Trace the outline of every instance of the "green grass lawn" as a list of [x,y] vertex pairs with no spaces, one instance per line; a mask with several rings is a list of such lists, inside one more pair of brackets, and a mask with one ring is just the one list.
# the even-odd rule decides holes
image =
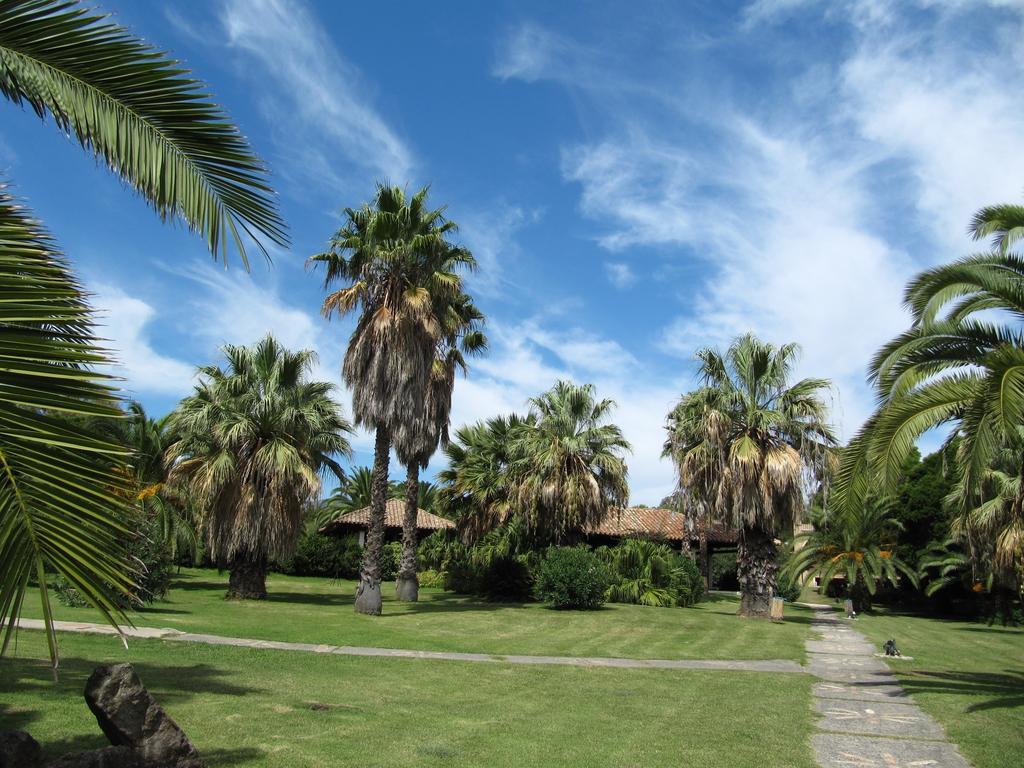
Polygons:
[[952,621],[878,612],[857,618],[855,627],[879,645],[893,637],[902,652],[913,657],[913,661],[893,661],[891,665],[905,688],[924,709],[943,724],[952,740],[959,744],[966,757],[978,768],[1018,768],[1024,761],[1024,629],[987,626],[983,623]]
[[211,768],[320,768],[326,766],[542,766],[625,767],[688,766],[714,768],[813,767],[811,752],[810,676],[794,674],[577,668],[349,657],[136,640],[125,651],[113,637],[62,634],[62,665],[59,683],[52,682],[41,632],[22,631],[11,658],[0,661],[0,729],[26,728],[53,752],[100,747],[105,742],[81,695],[87,676],[98,663],[126,659],[134,663],[143,681],[209,760]]
[[[804,641],[809,630],[809,610],[787,605],[787,622],[780,624],[736,618],[736,600],[715,596],[693,608],[657,608],[615,604],[596,611],[554,611],[537,604],[498,604],[435,590],[421,590],[421,602],[411,604],[392,601],[393,584],[386,584],[383,617],[358,616],[353,609],[355,582],[270,575],[267,601],[225,601],[227,575],[213,570],[186,570],[176,579],[166,599],[132,616],[135,624],[258,639],[427,650],[511,654],[605,656],[629,658],[776,659],[804,660]],[[56,619],[100,622],[93,609],[57,606]],[[24,615],[39,618],[38,602],[29,596]]]

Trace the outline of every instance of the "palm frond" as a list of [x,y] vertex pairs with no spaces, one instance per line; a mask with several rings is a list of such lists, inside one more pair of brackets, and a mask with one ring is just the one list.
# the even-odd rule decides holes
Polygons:
[[120,26],[76,3],[65,0],[5,0],[0,3],[0,92],[16,104],[28,104],[41,118],[49,114],[60,129],[71,134],[141,194],[165,220],[181,217],[192,231],[202,234],[212,254],[227,260],[229,241],[246,262],[245,240],[250,238],[267,255],[261,237],[283,246],[288,240],[263,166],[243,136],[205,92],[205,87],[177,62]]

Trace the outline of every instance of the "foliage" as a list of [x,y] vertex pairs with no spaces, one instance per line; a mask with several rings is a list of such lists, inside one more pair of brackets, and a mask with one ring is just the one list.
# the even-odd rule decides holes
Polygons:
[[697,602],[703,594],[703,582],[696,565],[692,560],[672,550],[668,545],[644,539],[627,539],[614,547],[604,547],[598,550],[599,555],[608,567],[611,581],[606,592],[608,602],[630,603],[657,607],[690,606]]
[[177,482],[184,483],[206,511],[206,534],[211,557],[218,563],[257,562],[290,555],[302,527],[304,511],[320,494],[320,474],[329,471],[341,479],[343,472],[333,457],[350,453],[347,437],[352,429],[331,397],[333,384],[307,380],[316,358],[311,351],[290,352],[270,336],[250,347],[226,345],[222,348],[227,367],[206,366],[198,370],[202,378],[194,393],[181,402],[171,424],[181,437],[168,451],[176,463],[173,476]]
[[622,455],[630,449],[619,428],[607,422],[614,404],[611,400],[597,400],[593,386],[560,381],[548,391],[532,399],[530,412],[525,416],[500,417],[459,429],[455,441],[446,450],[450,467],[440,474],[451,506],[459,515],[460,528],[474,540],[513,518],[523,522],[529,535],[539,540],[557,541],[569,532],[582,530],[603,520],[612,508],[625,506],[628,501],[627,469]]
[[606,600],[605,594],[610,580],[607,567],[598,555],[585,546],[553,547],[549,549],[537,569],[535,591],[536,598],[557,609],[592,609],[601,606]]
[[338,579],[351,579],[357,577],[362,550],[355,536],[337,537],[320,534],[313,525],[307,525],[297,543],[292,557],[279,562],[278,567],[284,573],[299,576],[317,576]]
[[[121,619],[116,595],[130,595],[134,587],[123,546],[129,490],[125,482],[127,451],[115,442],[68,422],[67,416],[114,417],[119,415],[111,377],[92,370],[107,359],[95,337],[91,310],[82,291],[51,237],[0,187],[0,277],[8,300],[0,303],[0,416],[0,622],[6,625],[2,650],[6,650],[31,577],[39,586],[44,619],[51,628],[46,571],[53,570],[63,575],[112,625]],[[56,665],[56,639],[51,629],[47,632],[53,661]]]
[[266,179],[265,169],[244,138],[205,91],[205,87],[175,61],[101,15],[96,15],[76,3],[57,0],[0,3],[0,93],[18,105],[28,104],[41,119],[50,115],[61,132],[74,135],[85,149],[134,186],[164,220],[181,217],[191,229],[204,237],[211,252],[226,257],[229,239],[245,260],[245,237],[260,245],[260,236],[286,246],[285,229]]
[[739,591],[739,584],[737,576],[737,553],[725,552],[720,552],[712,554],[710,581],[712,588],[720,590],[733,591]]
[[813,377],[790,383],[799,349],[794,343],[776,347],[747,334],[736,339],[724,354],[707,347],[697,352],[702,386],[683,396],[668,416],[665,453],[673,458],[681,487],[704,513],[739,530],[739,583],[744,598],[741,613],[767,614],[767,596],[775,590],[775,534],[791,526],[803,504],[807,479],[818,480],[826,473],[835,439],[827,420],[827,410],[822,394],[830,382]]
[[[337,487],[330,496],[320,502],[313,516],[313,524],[318,528],[344,514],[371,506],[372,484],[372,469],[365,466],[358,466],[346,473],[344,480]],[[389,481],[386,493],[386,498],[404,498],[404,489]]]
[[419,584],[421,588],[443,589],[445,583],[444,574],[434,570],[423,570],[418,573]]
[[916,448],[908,455],[892,506],[892,514],[902,524],[897,551],[906,562],[916,562],[921,553],[931,545],[946,540],[949,535],[949,516],[943,503],[953,487],[953,481],[946,469],[946,452],[938,451],[921,460]]
[[972,225],[975,239],[993,236],[998,247],[993,252],[977,254],[922,272],[906,287],[905,302],[912,314],[912,327],[882,347],[871,363],[871,375],[880,405],[845,453],[836,489],[836,503],[855,508],[874,485],[889,493],[897,487],[903,465],[919,436],[929,429],[945,426],[952,428],[945,448],[953,455],[955,485],[950,496],[954,535],[964,542],[974,533],[983,538],[970,540],[971,557],[991,556],[991,565],[1005,582],[1015,580],[1018,563],[1024,558],[1024,498],[1020,483],[1022,464],[1006,465],[999,457],[1022,453],[1024,406],[1024,350],[1019,323],[1024,311],[1024,258],[1008,250],[1020,233],[1017,206],[997,206],[979,211]]
[[796,538],[803,543],[786,564],[784,575],[791,579],[808,572],[821,578],[821,584],[828,584],[837,576],[844,576],[848,595],[852,599],[857,610],[875,593],[882,580],[897,585],[901,573],[916,587],[918,583],[917,574],[895,554],[896,533],[902,526],[892,515],[890,504],[880,498],[869,499],[859,510],[834,514],[820,523],[815,531]]
[[[43,571],[54,568],[115,626],[118,618],[112,595],[131,591],[130,568],[115,541],[123,531],[123,473],[113,471],[124,457],[111,443],[60,421],[67,415],[114,416],[117,399],[106,377],[93,369],[110,361],[95,339],[90,308],[61,256],[42,227],[0,189],[0,274],[6,297],[0,319],[4,355],[15,354],[17,366],[5,365],[0,380],[0,581],[0,621],[7,626],[2,649],[6,649],[31,573],[39,585],[52,662],[58,661]],[[59,129],[76,137],[82,146],[134,188],[165,219],[179,218],[204,237],[212,253],[226,257],[229,239],[246,259],[240,230],[262,248],[261,237],[285,245],[284,230],[262,165],[240,133],[184,67],[104,17],[65,0],[0,2],[0,93],[17,105],[28,104],[41,119],[50,114]]]
[[382,547],[381,564],[381,580],[388,581],[394,580],[398,573],[401,554],[401,542],[388,542]]
[[[131,533],[124,537],[123,546],[134,564],[135,586],[131,594],[114,592],[118,608],[125,611],[155,602],[165,596],[169,588],[173,572],[173,556],[168,542],[164,540],[159,521],[137,511],[130,518]],[[54,584],[54,590],[59,600],[65,605],[80,608],[91,604],[87,597],[62,575],[58,575]]]

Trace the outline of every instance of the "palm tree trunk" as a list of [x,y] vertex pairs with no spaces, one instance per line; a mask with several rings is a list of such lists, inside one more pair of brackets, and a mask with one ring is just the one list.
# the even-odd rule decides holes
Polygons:
[[356,612],[371,615],[380,615],[382,611],[381,582],[381,562],[384,538],[390,444],[390,432],[385,426],[378,426],[376,430],[373,473],[371,489],[371,513],[366,540],[365,553],[356,594],[355,607]]
[[710,591],[711,587],[711,580],[710,565],[708,551],[708,539],[707,522],[705,516],[701,515],[697,523],[699,562],[699,569],[703,577],[705,586],[705,591]]
[[738,577],[741,595],[741,604],[737,615],[749,617],[770,618],[771,598],[774,594],[776,583],[776,547],[773,537],[762,528],[744,526],[741,531],[738,546]]
[[231,562],[229,572],[229,587],[227,595],[228,599],[248,599],[261,600],[267,597],[265,582],[266,576],[266,563],[261,559],[242,558],[240,557]]
[[396,585],[396,598],[401,601],[417,602],[418,598],[418,580],[416,571],[417,541],[418,485],[419,467],[416,462],[411,462],[407,467],[405,510],[403,520],[402,549]]

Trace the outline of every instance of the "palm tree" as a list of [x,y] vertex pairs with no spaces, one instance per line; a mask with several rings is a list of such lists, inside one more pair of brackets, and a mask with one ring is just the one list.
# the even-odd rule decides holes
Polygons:
[[898,531],[902,530],[902,524],[891,514],[891,505],[883,499],[870,499],[859,509],[851,513],[832,515],[819,523],[817,530],[794,539],[796,551],[783,570],[783,575],[792,579],[806,573],[818,576],[822,584],[827,586],[838,574],[845,578],[847,597],[853,601],[854,611],[861,612],[868,604],[883,579],[898,587],[900,573],[916,587],[918,580],[916,573],[895,554]]
[[374,201],[357,209],[345,209],[346,223],[334,234],[327,252],[311,257],[310,263],[326,265],[325,288],[340,280],[346,285],[325,298],[322,309],[325,316],[342,315],[362,308],[344,358],[342,375],[352,392],[355,423],[375,431],[372,508],[364,561],[355,602],[355,611],[379,616],[382,605],[380,587],[389,455],[393,441],[406,446],[416,440],[427,420],[426,398],[438,344],[446,332],[436,310],[462,293],[462,282],[455,270],[475,267],[475,261],[468,250],[451,245],[446,238],[457,228],[444,215],[444,208],[428,209],[426,186],[410,198],[401,188],[379,184]]
[[[122,532],[123,490],[110,465],[125,458],[123,448],[63,421],[65,415],[117,416],[119,408],[111,379],[94,369],[110,359],[95,337],[91,309],[68,264],[45,229],[0,186],[0,274],[7,298],[0,308],[0,354],[7,361],[0,374],[0,621],[6,624],[5,651],[31,575],[38,580],[52,661],[57,664],[45,572],[57,570],[116,627],[118,615],[109,591],[131,592],[130,566],[116,543]],[[245,261],[244,236],[260,245],[263,238],[283,245],[287,240],[262,165],[245,140],[192,75],[173,60],[104,17],[66,0],[1,0],[0,11],[0,93],[16,105],[27,105],[41,118],[51,116],[59,130],[72,136],[148,201],[162,218],[180,220],[203,237],[212,252],[225,258],[232,242]]]
[[402,551],[396,583],[396,596],[398,600],[414,602],[418,600],[417,557],[417,520],[419,505],[419,470],[426,467],[439,444],[447,446],[449,439],[448,432],[456,371],[461,370],[465,376],[468,370],[466,355],[482,353],[486,348],[487,340],[480,328],[484,316],[464,293],[434,309],[442,324],[443,336],[436,349],[436,354],[426,392],[424,419],[416,430],[408,429],[394,442],[397,457],[407,466],[407,476],[404,485],[406,503],[403,518]]
[[616,404],[610,399],[596,400],[593,384],[576,385],[568,381],[558,381],[550,390],[530,400],[530,418],[523,421],[513,435],[511,474],[513,490],[511,500],[514,511],[525,519],[529,529],[559,541],[568,532],[584,530],[603,521],[612,509],[626,507],[629,496],[626,465],[623,454],[631,450],[619,427],[606,422]]
[[512,515],[513,480],[511,474],[513,438],[525,425],[533,425],[535,419],[532,415],[523,416],[512,414],[460,427],[455,434],[455,439],[444,448],[448,466],[437,474],[442,487],[443,505],[453,512],[462,536],[469,541],[478,541],[488,532],[502,526]]
[[749,334],[737,338],[724,355],[708,347],[697,353],[702,386],[682,397],[669,416],[669,445],[682,487],[707,503],[714,517],[738,529],[738,573],[741,589],[740,616],[769,616],[770,598],[776,587],[776,534],[792,525],[803,504],[805,473],[827,461],[827,449],[836,442],[827,420],[822,393],[830,384],[824,379],[808,378],[789,384],[799,348],[794,343],[776,347]]
[[266,597],[265,576],[267,560],[290,555],[303,526],[304,511],[315,503],[321,490],[321,475],[331,471],[340,481],[345,475],[333,457],[351,453],[347,435],[352,431],[338,404],[331,399],[333,385],[307,379],[316,359],[312,351],[290,352],[269,336],[250,347],[227,345],[222,348],[227,367],[208,366],[198,369],[201,379],[193,394],[183,399],[173,416],[172,427],[182,436],[167,452],[175,466],[171,477],[186,485],[204,509],[207,546],[213,560],[230,568],[229,597],[259,599]]
[[1009,559],[1023,559],[1020,509],[1024,501],[1020,481],[1024,474],[1024,462],[1013,463],[1012,456],[1024,457],[1024,343],[1020,322],[1024,315],[1024,257],[1005,250],[1018,228],[1007,215],[1000,219],[991,208],[976,216],[976,236],[996,233],[1001,250],[971,256],[921,273],[908,286],[904,299],[913,316],[913,326],[882,348],[871,363],[871,377],[877,388],[879,406],[844,454],[833,500],[840,507],[856,508],[875,485],[890,494],[899,482],[903,462],[925,430],[951,426],[947,447],[955,457],[956,485],[953,511],[965,533],[978,508],[994,512],[993,467],[1005,479],[998,494],[1005,511],[988,517],[993,542],[1005,533],[1004,542],[1016,541],[1015,548],[1003,548],[1002,562],[1008,572],[1013,570]]

